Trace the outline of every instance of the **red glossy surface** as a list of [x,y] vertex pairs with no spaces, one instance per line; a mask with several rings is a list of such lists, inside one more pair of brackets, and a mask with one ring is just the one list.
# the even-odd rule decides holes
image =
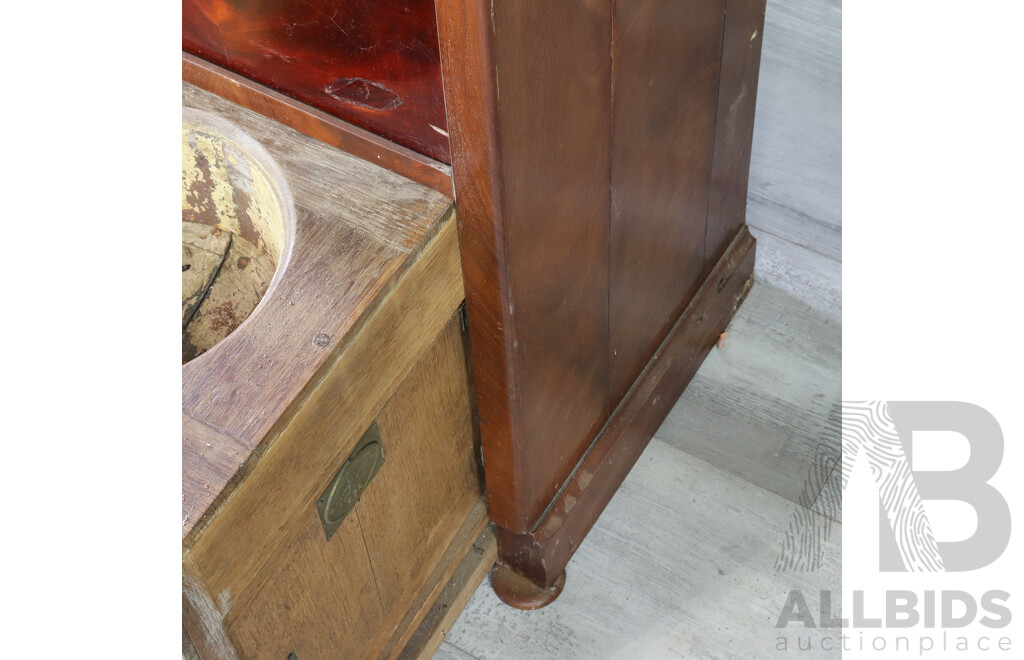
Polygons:
[[432,158],[450,164],[434,0],[183,0],[183,49]]

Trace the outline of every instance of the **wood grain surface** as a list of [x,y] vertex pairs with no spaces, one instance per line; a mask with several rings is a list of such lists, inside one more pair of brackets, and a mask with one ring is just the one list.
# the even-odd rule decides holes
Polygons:
[[[262,564],[247,587],[217,591],[216,583],[205,579],[210,562],[202,549],[194,549],[185,559],[186,583],[186,624],[204,647],[221,646],[209,658],[237,652],[239,657],[278,658],[293,651],[306,658],[396,657],[427,614],[487,523],[471,422],[461,314],[455,313],[377,415],[386,461],[362,496],[354,511],[328,541],[312,498],[277,530],[275,541]],[[226,562],[244,561],[251,547],[242,543],[222,548]],[[218,517],[205,534],[220,530]],[[288,475],[279,473],[281,483],[289,484]]]
[[[498,543],[542,529],[609,421],[610,414],[653,363],[658,348],[743,224],[720,208],[708,215],[718,155],[718,204],[736,208],[749,154],[749,133],[760,42],[744,32],[756,9],[737,5],[734,26],[727,25],[727,0],[704,0],[684,3],[650,0],[491,3],[438,0],[437,7],[453,169],[491,515],[498,526]],[[595,488],[580,503],[579,525],[559,553],[572,552],[611,494]],[[552,568],[534,568],[536,581],[549,586]],[[715,254],[707,254],[708,232],[714,237]],[[654,418],[645,421],[644,432],[654,433]],[[704,352],[688,346],[697,362]]]
[[492,567],[497,556],[497,545],[494,533],[493,525],[488,525],[480,534],[454,572],[412,636],[398,657],[402,660],[426,660],[433,657],[477,588],[483,581]]
[[[364,491],[356,510],[360,519],[384,522],[364,528],[364,541],[376,569],[375,577],[385,608],[389,609],[405,597],[410,584],[422,583],[426,574],[435,566],[471,505],[484,494],[477,476],[477,463],[459,317],[453,318],[376,419],[387,452],[385,465]],[[423,397],[429,397],[430,406],[424,403]]]
[[[715,218],[707,213],[715,143],[725,0],[680,1],[674,0],[620,0],[615,3],[614,98],[611,162],[611,219],[609,281],[610,404],[613,409],[629,389],[701,283],[705,268],[705,235],[707,225],[718,231]],[[724,234],[731,241],[739,226]]]
[[225,618],[225,627],[243,657],[275,658],[293,651],[303,658],[372,657],[397,655],[487,522],[475,457],[459,314],[454,315],[377,416],[386,462],[361,495],[355,509],[328,542],[311,499],[279,533],[280,545],[272,552],[252,588],[240,593]]
[[451,167],[445,163],[430,158],[316,108],[189,53],[182,52],[182,74],[183,80],[241,106],[279,122],[309,136],[424,185],[448,196],[452,196]]
[[[430,625],[428,620],[435,608],[451,606],[444,598],[453,582],[465,586],[458,596],[463,597],[462,591],[473,591],[480,583],[470,586],[466,583],[465,572],[467,565],[487,561],[487,558],[481,559],[476,545],[489,527],[485,497],[481,496],[476,499],[448,546],[433,567],[431,572],[420,586],[419,592],[411,599],[403,617],[394,628],[386,644],[381,647],[380,656],[394,658],[406,653],[413,639],[424,625]],[[472,593],[466,593],[460,607],[464,605]],[[493,553],[489,558],[488,568],[494,562]],[[493,544],[493,532],[490,537]]]
[[[380,302],[309,391],[272,441],[270,449],[261,453],[259,463],[217,511],[217,524],[209,527],[191,546],[191,555],[213,593],[225,594],[224,613],[241,600],[241,591],[258,582],[265,563],[281,540],[279,532],[298,511],[316,500],[382,406],[399,387],[418,358],[447,321],[440,309],[455,309],[462,299],[454,223],[448,221],[390,293]],[[360,383],[359,396],[349,396],[351,383]]]
[[300,658],[363,657],[385,614],[374,581],[373,569],[364,545],[358,516],[348,516],[328,543],[325,539],[323,525],[314,506],[309,506],[278,532],[278,539],[286,542],[279,552],[284,561],[274,561],[274,570],[268,572],[244,601],[217,604],[226,621],[224,625],[241,658],[285,658],[294,650]]
[[448,161],[448,142],[445,130],[444,104],[439,65],[437,27],[432,0],[405,0],[399,4],[388,0],[278,0],[256,3],[233,0],[184,0],[182,4],[182,49],[227,68],[437,160]]
[[477,459],[479,448],[475,441],[465,359],[461,314],[456,313],[376,418],[387,453],[385,464],[363,493],[355,509],[363,527],[364,541],[374,569],[374,577],[386,616],[368,648],[381,649],[382,655],[397,654],[487,520]]
[[500,561],[544,588],[550,587],[561,575],[568,562],[703,361],[729,323],[751,286],[756,242],[744,226],[740,231],[662,343],[651,361],[611,417],[592,449],[578,466],[535,530],[523,535],[497,528]]
[[215,658],[219,660],[237,660],[237,653],[224,627],[222,617],[201,576],[192,562],[186,557],[182,563],[182,619],[184,636],[188,638],[188,644],[184,644],[183,651],[188,651],[190,646],[202,658]]
[[745,223],[750,165],[765,15],[766,0],[727,0],[721,59],[721,71],[715,132],[714,157],[707,214],[708,218],[705,245],[709,267],[726,249],[732,236]]
[[187,632],[183,626],[182,635],[182,654],[183,660],[201,660]]
[[[254,316],[212,350],[183,366],[183,413],[189,420],[183,440],[183,538],[187,550],[203,527],[201,521],[221,504],[234,487],[259,461],[276,429],[278,434],[325,372],[356,335],[355,331],[406,272],[415,254],[440,230],[452,213],[451,200],[435,191],[363,161],[188,84],[183,84],[183,103],[226,117],[265,147],[283,171],[295,203],[297,226],[290,264]],[[452,310],[462,296],[457,260],[443,273],[441,289],[449,294]],[[188,435],[192,427],[204,429],[205,439]],[[453,226],[447,249],[458,250]]]
[[578,460],[607,416],[607,278],[611,12],[605,0],[570,3],[530,2],[498,3],[439,0],[437,8],[466,288],[485,461],[493,488],[489,490],[490,513],[497,524],[524,531],[531,526],[564,479],[565,466]]

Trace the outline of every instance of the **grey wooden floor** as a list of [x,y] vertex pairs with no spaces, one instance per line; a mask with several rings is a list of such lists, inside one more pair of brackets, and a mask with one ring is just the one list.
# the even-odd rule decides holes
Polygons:
[[[814,612],[819,591],[841,589],[841,520],[837,470],[840,443],[837,416],[841,379],[841,147],[840,0],[768,0],[747,220],[758,240],[757,282],[733,323],[725,347],[713,351],[569,565],[565,590],[555,604],[536,612],[519,612],[501,604],[485,581],[449,633],[436,658],[451,660],[502,658],[786,658],[776,647],[781,634],[798,658],[838,657],[838,652],[796,650],[809,639],[804,627],[774,628],[791,589],[803,589]],[[814,528],[814,551],[795,571],[785,549],[800,526]],[[811,633],[815,641],[829,633]]]

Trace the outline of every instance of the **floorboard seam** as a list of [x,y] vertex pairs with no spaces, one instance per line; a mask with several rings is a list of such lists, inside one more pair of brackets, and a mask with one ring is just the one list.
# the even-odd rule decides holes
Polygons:
[[[657,441],[677,451],[684,453],[700,462],[704,463],[711,467],[750,484],[767,493],[790,504],[803,508],[817,515],[824,517],[828,517],[800,503],[767,488],[740,475],[733,472],[728,469],[717,465],[698,455],[676,446],[669,442],[660,438],[656,435],[652,438],[651,442]],[[836,465],[839,462],[837,457]]]
[[793,246],[807,251],[820,256],[841,265],[842,261],[831,256],[818,251],[810,247],[804,246],[778,234],[771,230],[750,221],[750,226],[762,233],[771,235],[775,239],[786,242]]
[[[453,643],[447,641],[446,637],[442,642],[442,645],[447,644],[475,660],[481,660],[479,657],[460,647]],[[483,582],[478,589],[484,587]],[[454,623],[452,627],[454,627]]]

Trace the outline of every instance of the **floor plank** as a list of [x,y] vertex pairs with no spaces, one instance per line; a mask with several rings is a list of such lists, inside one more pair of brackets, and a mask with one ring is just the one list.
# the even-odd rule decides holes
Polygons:
[[754,276],[760,281],[782,289],[791,296],[828,317],[840,321],[842,311],[841,262],[801,247],[787,240],[753,226],[750,231],[758,241]]
[[842,471],[841,457],[826,481],[825,485],[814,503],[812,510],[828,517],[840,523],[842,522]]
[[[773,656],[778,631],[774,628],[790,590],[804,589],[812,611],[817,611],[817,590],[841,588],[841,525],[831,525],[830,534],[821,547],[823,564],[818,572],[786,573],[773,570],[797,506],[657,439],[653,441],[568,566],[566,589],[554,604],[534,612],[515,611],[500,602],[486,583],[478,590],[445,641],[481,660],[492,658],[744,658]],[[839,657],[807,654],[801,657]]]
[[748,221],[751,225],[832,259],[841,260],[841,0],[769,0],[767,5],[751,164],[748,210]]
[[[788,499],[811,507],[841,449],[839,429],[829,424],[830,412],[840,399],[841,385],[840,325],[774,287],[757,282],[737,314],[722,348],[713,350],[663,424],[656,437]],[[804,494],[808,478],[816,478],[816,488]]]
[[433,660],[476,660],[475,657],[457,648],[446,642],[443,642],[433,657]]

